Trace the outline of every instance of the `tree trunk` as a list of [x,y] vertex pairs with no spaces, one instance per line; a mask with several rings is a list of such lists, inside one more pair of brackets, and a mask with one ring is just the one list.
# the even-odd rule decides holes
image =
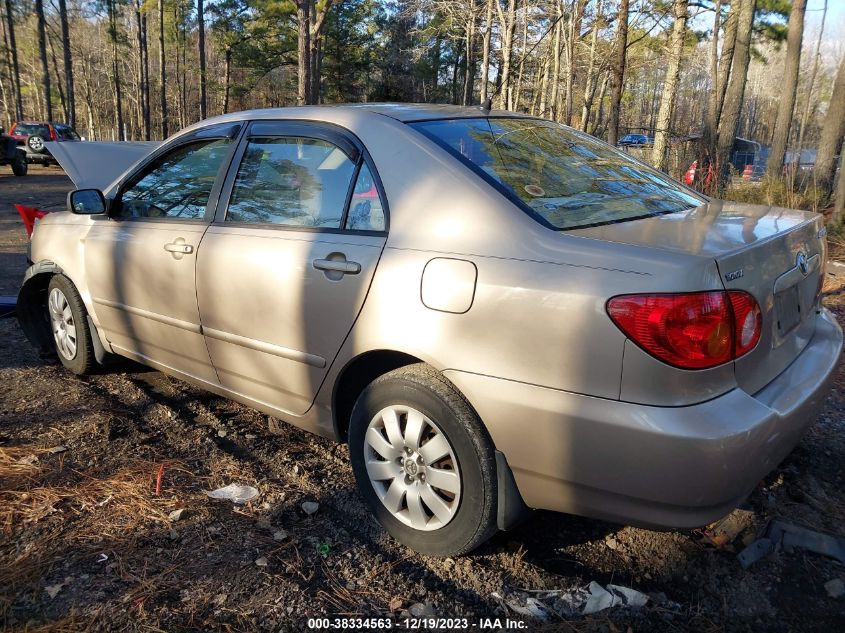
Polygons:
[[309,102],[310,80],[310,72],[311,68],[310,59],[310,26],[309,17],[311,2],[310,0],[296,0],[298,33],[297,42],[298,75],[297,94],[297,105],[305,105]]
[[48,62],[47,53],[47,43],[46,24],[43,6],[43,0],[35,0],[35,6],[37,21],[38,43],[42,75],[42,83],[46,108],[46,116],[48,121],[53,121],[53,115],[51,97],[51,89]]
[[730,10],[724,24],[725,35],[719,62],[719,68],[717,85],[716,106],[714,113],[714,130],[719,130],[720,120],[729,78],[731,74],[732,65],[736,43],[737,29],[740,8],[743,0],[734,0],[731,4]]
[[61,27],[63,54],[63,59],[65,78],[65,87],[67,102],[67,124],[74,128],[76,127],[75,101],[73,67],[66,2],[66,0],[59,0],[59,10]]
[[511,102],[511,90],[509,84],[513,39],[516,23],[516,0],[508,0],[506,15],[497,1],[496,6],[499,17],[501,32],[502,30],[501,58],[501,77],[499,87],[499,109],[509,109]]
[[116,140],[121,141],[125,140],[124,122],[123,118],[121,85],[119,68],[118,47],[117,18],[116,13],[115,0],[108,0],[107,4],[109,23],[109,33],[112,45],[112,75],[114,91],[115,122],[117,129],[116,136]]
[[771,149],[767,164],[767,172],[770,177],[780,177],[782,170],[793,116],[801,54],[806,0],[794,0],[788,24],[788,34],[785,66],[783,80],[780,86],[782,91],[778,108]]
[[496,0],[486,0],[486,14],[485,31],[483,37],[483,44],[481,73],[480,100],[482,104],[487,100],[488,96],[490,57],[490,45],[492,32],[493,4]]
[[24,119],[24,113],[22,103],[22,93],[21,89],[19,65],[17,51],[14,26],[14,17],[12,5],[12,0],[5,0],[6,17],[10,50],[12,62],[13,82],[15,95],[15,116],[18,121]]
[[159,89],[161,124],[161,135],[162,139],[166,139],[169,135],[167,115],[166,80],[166,65],[165,42],[164,34],[165,30],[164,13],[164,0],[158,0],[159,35],[158,33],[159,47],[159,80],[160,84]]
[[834,208],[831,220],[834,226],[841,226],[843,219],[843,215],[845,215],[845,169],[840,169],[840,173],[839,173],[834,201]]
[[232,55],[231,48],[227,47],[225,50],[225,61],[224,84],[224,95],[222,111],[223,114],[228,113],[230,92],[231,72],[231,61]]
[[719,37],[721,17],[721,0],[716,0],[714,12],[713,32],[710,49],[710,84],[707,106],[703,121],[702,135],[696,159],[695,186],[702,191],[708,187],[706,178],[715,150],[716,129],[718,124],[717,117],[718,104],[720,91],[719,84]]
[[204,0],[197,0],[198,39],[199,67],[199,71],[200,99],[199,103],[201,120],[207,118],[206,68],[205,35],[204,6]]
[[606,72],[602,79],[601,84],[596,102],[598,105],[598,110],[591,126],[588,133],[596,137],[600,124],[601,126],[604,110],[604,99],[609,82],[609,76]]
[[149,64],[148,28],[148,17],[145,10],[141,16],[141,48],[143,63],[142,69],[143,73],[142,97],[144,104],[144,139],[150,141],[152,136],[151,115],[150,81]]
[[737,133],[747,78],[754,13],[757,0],[735,0],[741,3],[737,14],[736,31],[732,68],[725,96],[719,123],[715,171],[717,178],[717,192],[720,196],[727,187],[730,176],[730,157]]
[[838,155],[843,145],[843,136],[845,136],[845,57],[843,57],[838,69],[828,110],[822,126],[819,145],[813,173],[817,186],[825,196],[830,195],[833,187]]
[[627,44],[629,0],[620,0],[620,4],[617,19],[618,23],[612,58],[611,91],[611,98],[608,134],[608,143],[615,146],[618,141],[621,102],[624,80],[627,52]]
[[135,5],[135,13],[137,33],[137,40],[139,56],[138,63],[138,77],[140,120],[142,132],[145,140],[150,140],[149,117],[149,100],[145,98],[146,88],[148,81],[145,71],[145,42],[146,36],[144,24],[144,18],[142,14],[142,0],[136,0]]
[[514,93],[510,109],[515,110],[519,110],[522,94],[523,79],[528,46],[528,33],[529,19],[530,1],[526,0],[524,4],[524,19],[522,35],[522,46],[519,65],[517,75],[516,87]]
[[559,109],[558,98],[560,86],[561,70],[560,57],[561,59],[561,39],[563,26],[562,21],[563,8],[560,0],[555,1],[557,12],[554,36],[552,50],[552,86],[549,100],[550,110],[550,118],[558,122],[559,118]]
[[800,123],[797,146],[799,153],[803,148],[804,135],[811,108],[812,99],[812,95],[815,85],[815,81],[817,74],[820,61],[820,51],[825,25],[828,5],[827,0],[824,0],[823,10],[818,38],[816,44],[813,65],[806,93],[806,100]]
[[50,56],[53,66],[53,70],[56,80],[56,85],[58,92],[64,120],[67,121],[69,117],[65,95],[61,83],[61,76],[59,69],[53,41],[52,39],[48,38],[48,42],[50,51]]
[[465,66],[464,85],[462,105],[469,106],[472,102],[475,73],[475,63],[476,15],[476,0],[470,0],[468,11],[470,11],[466,25],[465,56]]
[[587,131],[591,112],[593,99],[595,94],[597,79],[597,70],[595,62],[599,25],[602,15],[602,0],[597,0],[596,13],[591,31],[591,40],[590,49],[584,94],[581,119],[579,123],[579,129],[582,131]]
[[670,42],[669,57],[657,119],[652,156],[652,163],[658,170],[667,171],[668,161],[668,150],[672,117],[678,85],[688,14],[688,0],[674,0],[673,6],[674,20]]

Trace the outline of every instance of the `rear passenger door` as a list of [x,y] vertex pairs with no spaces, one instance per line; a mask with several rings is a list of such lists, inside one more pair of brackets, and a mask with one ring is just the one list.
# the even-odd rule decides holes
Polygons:
[[225,182],[213,224],[206,233],[197,260],[197,292],[202,328],[213,364],[224,387],[250,399],[296,415],[306,412],[361,308],[386,239],[386,217],[383,194],[372,165],[357,139],[332,126],[295,122],[253,122],[241,142]]

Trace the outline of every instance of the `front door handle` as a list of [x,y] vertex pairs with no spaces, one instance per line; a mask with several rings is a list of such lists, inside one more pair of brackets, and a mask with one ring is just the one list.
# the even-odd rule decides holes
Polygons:
[[164,250],[174,253],[185,254],[191,254],[194,249],[193,245],[188,244],[184,243],[175,242],[173,243],[168,243],[164,245]]
[[313,265],[315,269],[343,274],[358,274],[361,270],[361,266],[359,263],[352,261],[323,259],[313,259]]

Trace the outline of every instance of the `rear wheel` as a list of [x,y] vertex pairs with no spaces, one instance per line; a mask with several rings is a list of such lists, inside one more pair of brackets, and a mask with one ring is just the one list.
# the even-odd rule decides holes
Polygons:
[[28,165],[25,156],[23,152],[18,151],[15,159],[11,165],[13,173],[16,176],[21,177],[26,175],[28,171]]
[[48,287],[47,309],[57,355],[61,363],[73,373],[81,375],[89,373],[95,363],[92,340],[87,320],[87,311],[78,292],[69,279],[61,275],[56,275],[51,280]]
[[465,553],[480,545],[496,532],[496,473],[493,446],[477,415],[452,384],[432,368],[419,364],[398,369],[382,376],[369,385],[357,400],[352,414],[349,437],[351,460],[359,489],[378,520],[394,538],[411,548],[425,554],[449,556]]

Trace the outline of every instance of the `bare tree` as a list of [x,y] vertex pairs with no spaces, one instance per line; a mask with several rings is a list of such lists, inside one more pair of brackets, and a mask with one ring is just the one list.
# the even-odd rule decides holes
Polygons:
[[621,101],[623,88],[627,53],[629,0],[620,0],[620,4],[617,17],[617,31],[614,43],[614,50],[612,60],[610,115],[608,125],[608,142],[612,145],[617,145],[618,139]]
[[813,58],[813,65],[806,93],[806,98],[805,105],[799,125],[797,148],[799,152],[803,149],[804,137],[807,122],[808,122],[812,101],[812,97],[821,57],[821,45],[825,26],[828,4],[827,0],[824,0],[823,9],[820,27]]
[[717,192],[723,192],[728,183],[730,172],[730,156],[736,137],[746,84],[750,53],[753,22],[756,0],[734,0],[740,3],[736,25],[736,38],[733,56],[732,67],[719,122],[715,172],[717,179]]
[[670,39],[669,56],[657,120],[652,156],[652,164],[658,169],[666,171],[668,164],[668,156],[669,134],[679,78],[688,14],[688,0],[674,0],[673,7],[674,21]]
[[464,84],[462,104],[466,106],[471,104],[472,98],[476,65],[475,57],[476,51],[476,24],[478,18],[476,0],[469,0],[468,10],[465,29],[465,63]]
[[106,5],[108,16],[108,32],[112,50],[112,76],[114,100],[116,133],[116,139],[120,141],[125,140],[125,135],[121,83],[120,75],[119,52],[118,46],[120,38],[120,34],[118,28],[118,18],[117,13],[116,0],[107,0]]
[[135,10],[138,50],[139,54],[138,67],[139,99],[141,124],[144,140],[150,140],[151,136],[149,85],[149,67],[147,57],[147,47],[146,14],[142,5],[142,0],[135,0]]
[[781,97],[778,108],[771,150],[767,164],[767,171],[770,176],[779,177],[782,170],[793,116],[801,54],[806,0],[794,0],[788,24],[787,47]]
[[161,135],[163,139],[167,138],[168,134],[167,105],[166,90],[166,66],[165,43],[164,33],[165,29],[164,6],[164,0],[158,0],[158,6],[159,32],[158,36],[159,44],[159,78],[161,126]]
[[9,48],[11,59],[11,64],[15,103],[15,116],[18,121],[24,118],[22,100],[19,65],[17,53],[14,24],[14,15],[13,11],[12,0],[5,0],[6,25],[9,41]]
[[51,87],[47,53],[47,42],[46,23],[43,5],[43,0],[35,0],[35,7],[37,18],[38,43],[42,75],[42,88],[43,86],[47,120],[53,121],[53,116],[51,94]]
[[837,73],[829,107],[822,126],[820,140],[813,172],[816,183],[823,195],[829,196],[833,188],[837,157],[842,149],[845,132],[845,55],[842,56]]
[[512,102],[512,90],[510,84],[511,61],[516,21],[516,0],[508,0],[506,12],[503,10],[499,2],[496,2],[496,7],[499,18],[501,32],[501,75],[499,85],[499,109],[510,109]]
[[199,106],[200,110],[200,119],[205,119],[207,116],[207,98],[206,75],[205,29],[204,12],[204,0],[197,0],[198,39],[199,67],[199,74],[200,96]]
[[490,50],[493,22],[493,4],[498,0],[486,0],[486,11],[485,30],[483,35],[482,48],[481,84],[480,87],[480,100],[482,104],[487,100],[488,95],[490,60]]
[[76,128],[75,101],[73,67],[72,54],[67,11],[66,0],[59,0],[59,12],[61,28],[65,82],[65,87],[67,102],[67,123],[72,127]]

